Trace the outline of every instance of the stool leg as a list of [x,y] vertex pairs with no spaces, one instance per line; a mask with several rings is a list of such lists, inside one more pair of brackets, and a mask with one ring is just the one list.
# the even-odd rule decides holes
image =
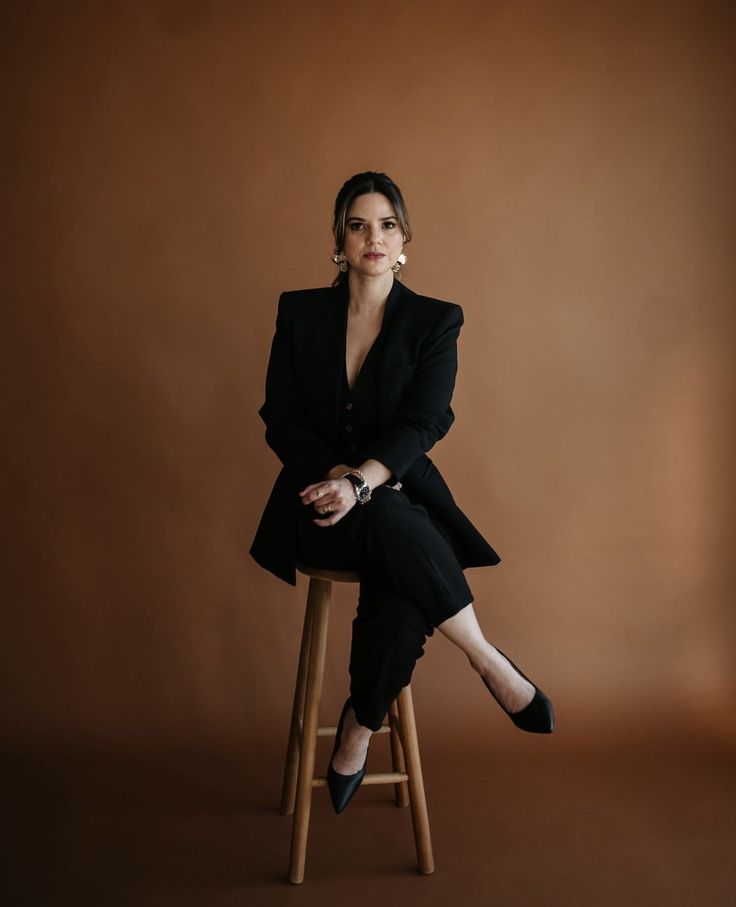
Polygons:
[[295,805],[300,747],[300,724],[303,719],[305,697],[314,608],[312,598],[308,596],[303,626],[297,675],[292,711],[282,791],[281,806],[281,812],[284,816],[293,814]]
[[408,685],[401,690],[398,699],[398,707],[403,748],[407,766],[409,793],[419,871],[423,874],[431,874],[434,870],[434,864],[423,779],[420,761],[412,696],[410,686]]
[[313,613],[301,742],[295,810],[292,832],[289,875],[289,881],[294,884],[302,884],[304,877],[307,841],[311,803],[319,714],[325,658],[331,588],[332,582],[311,578],[308,596]]
[[[390,739],[393,771],[402,773],[406,772],[404,756],[399,731],[399,716],[397,703],[394,699],[389,708]],[[406,781],[394,783],[395,802],[397,806],[404,808],[409,805],[408,785]]]

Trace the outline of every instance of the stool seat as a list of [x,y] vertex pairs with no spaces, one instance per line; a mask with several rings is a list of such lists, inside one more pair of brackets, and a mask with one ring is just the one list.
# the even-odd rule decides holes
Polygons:
[[[360,578],[357,572],[322,568],[296,563],[297,570],[309,578],[309,584],[292,712],[282,794],[281,811],[283,815],[293,815],[289,876],[289,882],[300,885],[304,879],[307,841],[313,789],[326,786],[326,777],[314,775],[317,737],[335,735],[336,727],[320,727],[318,720],[323,682],[332,582],[358,583]],[[430,875],[434,870],[434,865],[411,690],[407,684],[389,707],[388,721],[379,731],[390,735],[393,772],[367,773],[362,784],[393,783],[396,804],[402,808],[410,805],[419,872]]]
[[296,566],[297,571],[311,578],[335,582],[354,583],[358,583],[360,580],[359,574],[351,571],[337,570],[309,566],[298,562]]

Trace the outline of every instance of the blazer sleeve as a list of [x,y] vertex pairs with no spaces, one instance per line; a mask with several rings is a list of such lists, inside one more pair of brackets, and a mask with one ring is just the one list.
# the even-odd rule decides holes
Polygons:
[[265,437],[267,443],[279,458],[284,466],[302,470],[314,475],[316,482],[340,461],[337,454],[327,445],[306,416],[297,389],[293,366],[293,352],[291,328],[286,301],[286,293],[282,293],[279,299],[275,333],[272,344],[267,371],[265,401],[258,412],[266,426]]
[[450,405],[457,372],[457,341],[464,319],[461,307],[456,304],[449,304],[433,327],[422,347],[412,382],[404,396],[391,425],[381,438],[367,449],[366,459],[376,459],[391,470],[396,479],[401,480],[413,462],[446,434],[455,419]]

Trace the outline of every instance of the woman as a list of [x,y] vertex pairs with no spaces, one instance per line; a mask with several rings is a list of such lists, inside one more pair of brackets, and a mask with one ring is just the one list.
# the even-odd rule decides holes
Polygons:
[[350,664],[350,696],[342,711],[326,779],[335,811],[342,812],[364,777],[370,735],[379,728],[391,702],[409,682],[417,659],[436,628],[462,649],[488,689],[518,728],[548,734],[555,727],[551,702],[482,633],[473,610],[473,598],[462,572],[465,567],[498,564],[501,558],[463,514],[426,452],[448,431],[454,419],[450,404],[457,370],[456,341],[464,319],[460,306],[413,293],[397,279],[412,234],[401,192],[387,174],[370,172],[355,175],[339,189],[334,212],[335,262],[340,270],[331,287],[282,293],[266,381],[266,400],[259,412],[266,425],[266,440],[283,463],[250,551],[259,564],[295,585],[295,562],[359,572],[360,594],[353,630]]

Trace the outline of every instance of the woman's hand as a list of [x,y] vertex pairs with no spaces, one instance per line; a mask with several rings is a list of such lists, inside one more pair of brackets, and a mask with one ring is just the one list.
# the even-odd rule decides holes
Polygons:
[[[309,485],[299,492],[302,502],[306,506],[314,504],[316,511],[324,516],[313,520],[314,524],[320,526],[331,526],[338,522],[357,502],[353,483],[348,479],[340,478],[353,468],[345,464],[339,464],[331,469],[323,481]],[[369,460],[361,465],[360,470],[365,475],[367,483],[373,488],[386,481],[393,474],[381,462]],[[386,487],[399,491],[402,487],[402,483],[398,481]]]
[[299,492],[302,504],[306,506],[314,504],[316,511],[324,516],[313,520],[314,525],[327,527],[333,525],[348,513],[357,502],[353,484],[349,479],[339,478],[331,478],[310,485]]

